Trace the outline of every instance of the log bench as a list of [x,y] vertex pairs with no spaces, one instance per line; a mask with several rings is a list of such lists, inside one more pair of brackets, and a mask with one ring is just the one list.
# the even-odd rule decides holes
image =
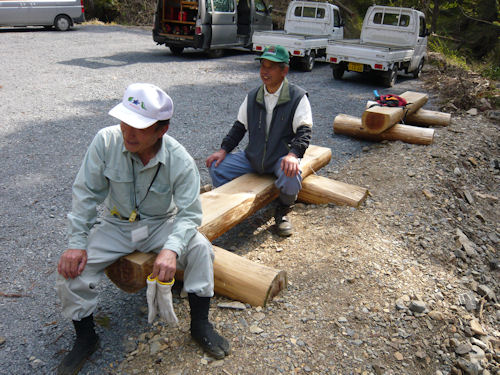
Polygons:
[[[245,174],[224,185],[204,193],[200,195],[203,215],[202,223],[198,230],[206,236],[211,242],[278,197],[279,191],[274,185],[274,177],[269,175]],[[263,306],[287,286],[287,280],[286,272],[278,270],[256,263],[220,248],[214,246],[215,257],[214,262],[214,293],[257,306]],[[135,293],[146,286],[146,277],[151,273],[156,253],[142,253],[137,251],[121,258],[107,268],[105,272],[109,279],[121,289],[130,293]],[[308,185],[308,176],[315,177],[313,173],[328,164],[331,158],[331,149],[315,146],[310,146],[301,161],[301,167],[304,186]],[[350,189],[345,186],[343,191],[338,193],[333,199],[342,204],[349,204],[357,207],[367,196],[367,192],[361,192],[354,188]],[[182,280],[182,270],[176,273],[177,280]],[[356,196],[352,197],[352,191],[356,191]],[[311,186],[316,185],[311,180]]]

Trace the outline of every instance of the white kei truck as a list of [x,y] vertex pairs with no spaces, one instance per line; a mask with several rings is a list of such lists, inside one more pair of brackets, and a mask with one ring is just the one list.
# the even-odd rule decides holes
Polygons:
[[262,53],[266,47],[273,45],[281,45],[287,49],[291,57],[291,65],[296,66],[300,65],[304,71],[312,71],[316,58],[326,58],[326,51],[329,41],[343,38],[343,23],[338,7],[332,4],[326,3],[303,1],[291,1],[287,9],[284,27],[284,30],[259,31],[254,32],[252,38],[253,51]]
[[368,8],[363,22],[360,39],[346,39],[339,41],[330,41],[327,47],[327,62],[331,63],[334,79],[341,80],[345,71],[376,74],[381,76],[384,86],[391,87],[395,84],[399,70],[412,74],[414,78],[418,78],[427,57],[426,51],[428,31],[426,27],[425,15],[415,9],[374,5]]

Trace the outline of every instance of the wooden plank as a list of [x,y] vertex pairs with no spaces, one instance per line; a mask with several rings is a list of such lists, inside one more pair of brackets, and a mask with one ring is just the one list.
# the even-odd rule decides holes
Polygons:
[[[428,110],[421,108],[415,112],[406,116],[404,120],[406,124],[410,125],[421,126],[444,127],[448,126],[451,122],[451,114],[443,112]],[[377,105],[377,102],[373,101],[367,101],[366,107],[367,109],[374,105]]]
[[412,114],[422,107],[428,101],[428,95],[424,93],[420,93],[408,91],[400,95],[408,102],[407,107],[387,107],[377,106],[364,110],[362,117],[362,127],[365,133],[378,134],[388,129],[401,121],[405,115]]
[[368,195],[368,190],[362,187],[345,183],[324,177],[322,176],[312,175],[303,180],[302,184],[302,188],[298,196],[298,200],[305,203],[314,204],[318,204],[333,203],[341,205],[346,205],[354,207],[358,207],[364,202]]
[[343,114],[340,114],[335,117],[333,125],[334,133],[339,134],[349,135],[354,137],[372,141],[376,141],[389,140],[393,141],[398,140],[408,143],[427,145],[433,143],[434,129],[428,128],[424,128],[407,125],[398,124],[393,126],[389,129],[381,133],[377,134],[366,132],[361,126],[361,119]]
[[[203,219],[199,231],[212,241],[275,199],[280,194],[274,185],[275,178],[269,175],[246,174],[224,185],[200,195],[203,214]],[[130,293],[134,293],[146,286],[146,279],[144,275],[144,270],[154,263],[155,254],[143,254],[136,252],[124,257],[106,268],[106,275],[121,289]],[[302,177],[307,177],[315,171],[328,164],[331,158],[331,149],[317,146],[310,146],[301,161]]]

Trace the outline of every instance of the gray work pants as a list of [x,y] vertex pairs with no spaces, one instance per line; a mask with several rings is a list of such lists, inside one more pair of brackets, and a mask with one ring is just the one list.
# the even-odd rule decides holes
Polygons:
[[[81,275],[73,279],[65,279],[59,274],[56,284],[56,289],[61,302],[64,316],[73,320],[80,320],[94,312],[97,305],[98,295],[96,288],[104,273],[104,269],[121,257],[137,250],[146,253],[151,252],[160,253],[172,229],[172,220],[147,219],[132,223],[112,217],[106,217],[99,223],[95,225],[89,234],[87,252],[87,263]],[[212,297],[214,285],[213,266],[214,253],[210,242],[201,233],[196,232],[182,253],[177,259],[177,268],[184,270],[184,289],[189,293],[194,293],[201,297]],[[143,225],[147,225],[149,234],[147,238],[136,243],[131,241],[131,231]]]

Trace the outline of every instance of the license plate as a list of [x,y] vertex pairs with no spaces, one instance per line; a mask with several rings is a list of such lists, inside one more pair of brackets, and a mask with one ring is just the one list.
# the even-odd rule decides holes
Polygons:
[[348,64],[348,70],[351,71],[359,72],[363,72],[363,64],[350,62]]

